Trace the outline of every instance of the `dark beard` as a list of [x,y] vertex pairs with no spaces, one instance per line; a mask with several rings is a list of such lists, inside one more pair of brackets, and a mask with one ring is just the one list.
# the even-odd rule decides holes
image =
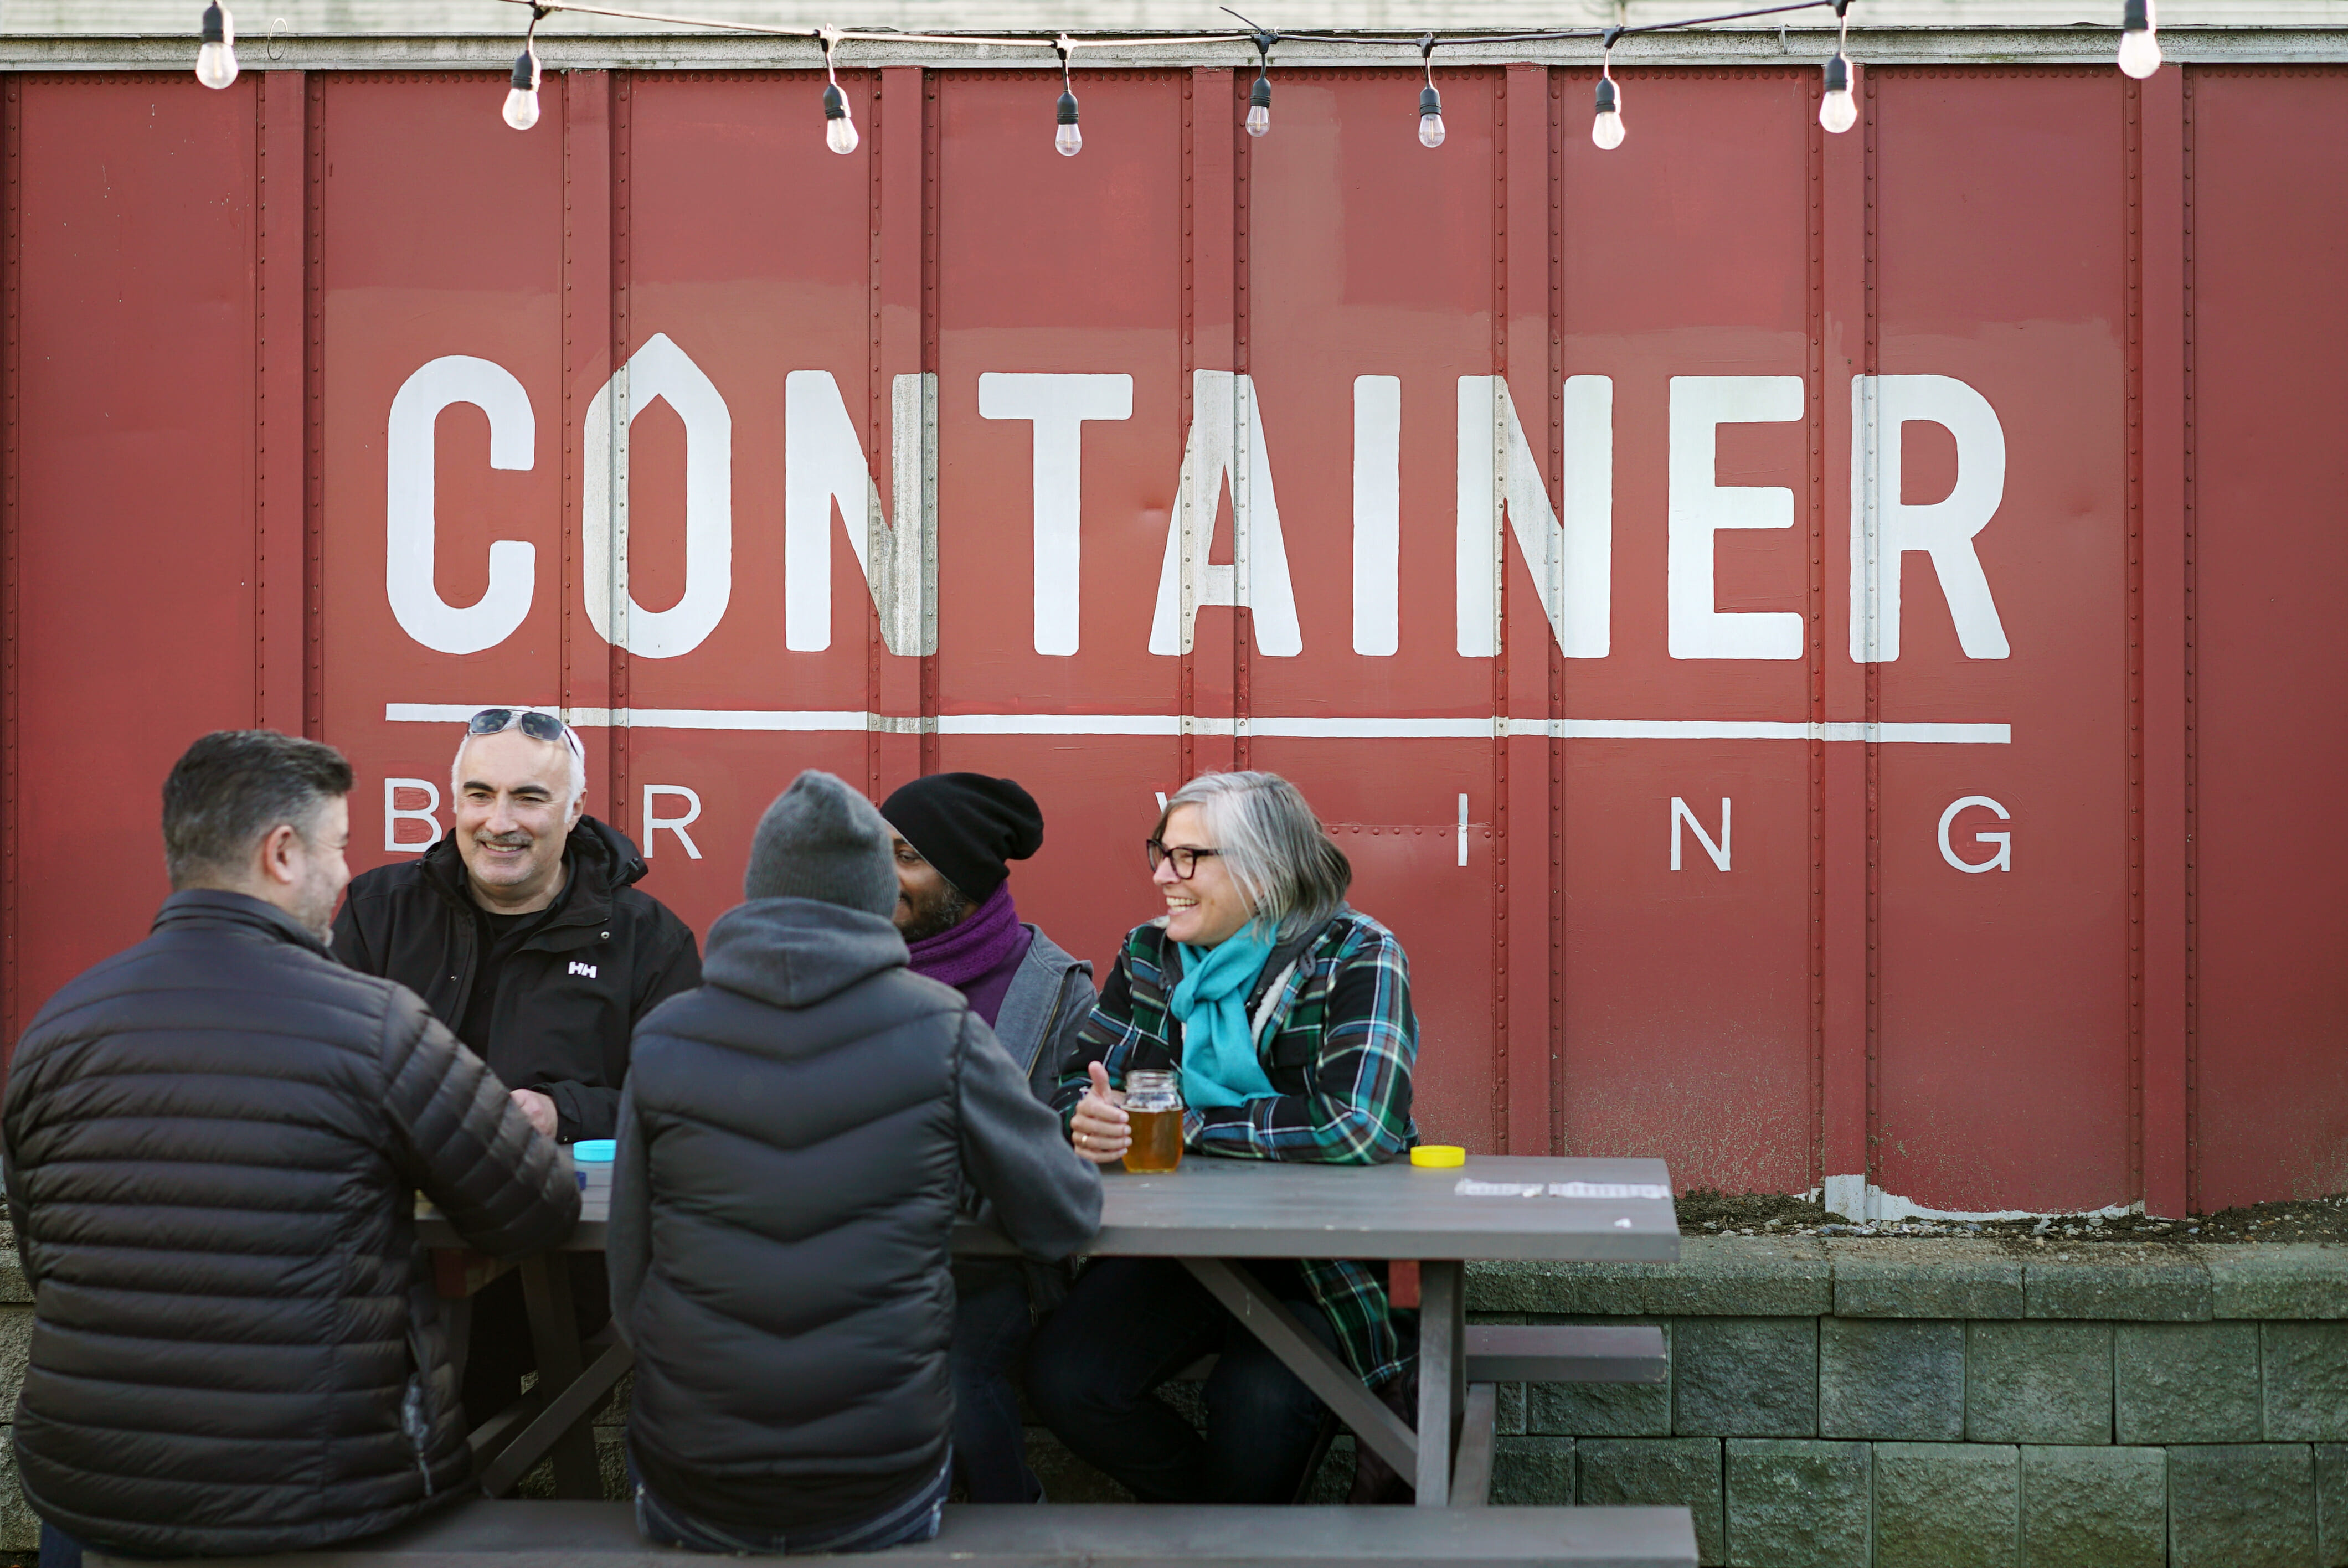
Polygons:
[[902,938],[909,945],[938,936],[956,926],[971,913],[974,907],[972,901],[958,889],[947,884],[933,899],[924,904],[911,905],[911,918],[901,929]]

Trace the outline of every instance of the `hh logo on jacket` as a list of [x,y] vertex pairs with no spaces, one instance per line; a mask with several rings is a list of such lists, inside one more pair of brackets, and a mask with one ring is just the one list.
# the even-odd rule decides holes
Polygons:
[[573,960],[568,965],[568,974],[574,977],[582,977],[592,979],[598,978],[598,970],[596,966]]

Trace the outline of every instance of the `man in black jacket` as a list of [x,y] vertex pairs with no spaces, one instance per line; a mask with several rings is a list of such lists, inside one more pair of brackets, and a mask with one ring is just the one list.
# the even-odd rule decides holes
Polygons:
[[1070,1255],[1097,1228],[1100,1184],[959,990],[909,972],[906,948],[890,917],[899,895],[887,825],[863,798],[830,774],[804,772],[757,829],[740,905],[714,926],[705,986],[665,1004],[641,1026],[625,1093],[608,1235],[615,1321],[638,1353],[628,1442],[641,1528],[650,1540],[714,1552],[863,1551],[931,1537],[948,1486],[952,1393],[947,1365],[954,1302],[947,1255],[966,1179],[993,1206],[997,1223],[1027,1255],[1045,1261]]
[[23,1490],[45,1522],[44,1563],[73,1559],[82,1542],[142,1556],[234,1555],[317,1547],[388,1528],[462,1491],[472,1469],[426,1255],[415,1244],[413,1188],[432,1198],[473,1246],[508,1257],[559,1245],[577,1219],[579,1194],[558,1156],[486,1067],[401,986],[352,973],[325,951],[327,924],[344,881],[351,768],[333,748],[270,731],[206,735],[180,760],[164,789],[163,831],[172,888],[148,939],[71,980],[42,1009],[14,1055],[1,1121],[8,1209],[36,1304],[30,1358],[12,1433]]
[[[575,732],[551,712],[511,706],[484,710],[471,719],[452,765],[453,829],[421,856],[356,876],[334,929],[334,950],[353,969],[397,980],[419,994],[439,1020],[484,1057],[538,1129],[562,1143],[613,1137],[633,1027],[662,1000],[699,982],[698,951],[690,927],[635,886],[647,866],[626,836],[584,813],[584,751]],[[476,1424],[511,1403],[535,1360],[518,1276],[508,1275],[476,1295],[462,1397]],[[594,1254],[572,1255],[568,1279],[582,1332],[600,1330],[608,1315],[602,1262]]]

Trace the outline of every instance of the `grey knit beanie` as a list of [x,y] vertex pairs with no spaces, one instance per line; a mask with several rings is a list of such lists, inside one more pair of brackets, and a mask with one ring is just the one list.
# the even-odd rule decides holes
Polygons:
[[858,792],[831,774],[808,769],[767,809],[755,833],[743,883],[747,898],[793,897],[820,900],[884,917],[893,912],[899,894],[888,826],[876,809]]

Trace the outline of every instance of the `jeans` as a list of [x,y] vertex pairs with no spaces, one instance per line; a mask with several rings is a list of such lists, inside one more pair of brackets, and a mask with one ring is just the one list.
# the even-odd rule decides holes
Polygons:
[[912,1498],[894,1505],[874,1518],[788,1532],[747,1531],[699,1522],[672,1509],[649,1491],[630,1463],[639,1532],[650,1542],[707,1553],[741,1554],[798,1554],[829,1553],[866,1553],[933,1539],[937,1535],[953,1471],[951,1456],[933,1479]]
[[38,1568],[82,1568],[84,1553],[83,1542],[44,1520],[40,1528]]
[[[1319,1440],[1325,1412],[1319,1399],[1175,1259],[1111,1258],[1096,1261],[1076,1282],[1028,1356],[1029,1399],[1046,1423],[1076,1455],[1117,1480],[1145,1502],[1285,1503],[1296,1498]],[[1303,1327],[1335,1350],[1335,1330],[1305,1293],[1292,1265],[1252,1265],[1260,1282],[1282,1301]],[[1158,1387],[1210,1351],[1220,1356],[1203,1389],[1208,1418],[1205,1436],[1155,1395]]]
[[965,1266],[956,1270],[958,1297],[950,1362],[956,1409],[953,1434],[954,1468],[969,1501],[976,1503],[1031,1503],[1041,1500],[1042,1487],[1025,1463],[1025,1434],[1014,1381],[1033,1331],[1029,1293],[1025,1276],[1018,1268]]

